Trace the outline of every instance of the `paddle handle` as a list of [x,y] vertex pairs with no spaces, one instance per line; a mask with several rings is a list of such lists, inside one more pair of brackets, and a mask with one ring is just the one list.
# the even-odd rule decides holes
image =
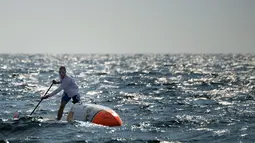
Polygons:
[[[32,115],[36,109],[42,101],[44,99],[41,99],[40,102],[39,102],[31,113],[30,115]],[[47,94],[51,87],[52,87],[53,84],[53,82],[45,93],[44,96]]]

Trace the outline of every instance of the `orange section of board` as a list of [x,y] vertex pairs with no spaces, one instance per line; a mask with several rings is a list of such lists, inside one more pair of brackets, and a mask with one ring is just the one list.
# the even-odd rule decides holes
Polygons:
[[113,111],[110,111],[102,110],[98,112],[94,117],[92,121],[92,123],[98,124],[106,126],[120,126],[122,125],[122,121],[118,114]]

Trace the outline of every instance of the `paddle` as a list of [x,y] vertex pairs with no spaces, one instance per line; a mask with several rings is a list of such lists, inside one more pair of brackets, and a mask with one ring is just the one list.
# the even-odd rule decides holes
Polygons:
[[[30,115],[32,115],[33,114],[35,110],[39,105],[42,101],[44,99],[41,99],[40,102],[39,102],[31,113]],[[47,94],[51,87],[52,87],[53,84],[53,82],[45,93],[44,96]]]

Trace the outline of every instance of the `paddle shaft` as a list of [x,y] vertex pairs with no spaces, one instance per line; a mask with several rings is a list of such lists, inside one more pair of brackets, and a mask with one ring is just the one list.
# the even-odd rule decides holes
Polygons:
[[[40,102],[39,102],[31,113],[30,115],[32,115],[36,109],[42,101],[44,99],[41,99]],[[54,84],[52,83],[44,95],[45,96],[48,92],[52,86]]]

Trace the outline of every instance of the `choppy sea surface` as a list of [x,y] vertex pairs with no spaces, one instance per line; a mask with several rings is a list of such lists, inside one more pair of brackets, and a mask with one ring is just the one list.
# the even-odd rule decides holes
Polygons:
[[[62,143],[77,142],[98,143],[103,142],[126,143],[132,142],[139,143],[228,143],[250,143],[255,142],[255,54],[162,54],[102,55],[93,54],[83,55],[49,55],[37,54],[33,55],[19,54],[0,54],[0,142],[29,142]],[[62,65],[66,66],[68,72],[77,82],[80,88],[81,99],[83,103],[93,103],[109,107],[118,113],[123,122],[123,127],[108,127],[97,125],[87,122],[75,121],[70,123],[64,122],[43,122],[40,118],[55,118],[60,103],[61,93],[47,100],[43,100],[33,115],[38,118],[28,119],[12,120],[13,114],[18,113],[20,117],[29,115],[40,100],[40,95],[48,89],[52,80],[58,78],[58,68]],[[65,109],[65,116],[72,105],[70,101]],[[54,85],[50,91],[58,88]]]

